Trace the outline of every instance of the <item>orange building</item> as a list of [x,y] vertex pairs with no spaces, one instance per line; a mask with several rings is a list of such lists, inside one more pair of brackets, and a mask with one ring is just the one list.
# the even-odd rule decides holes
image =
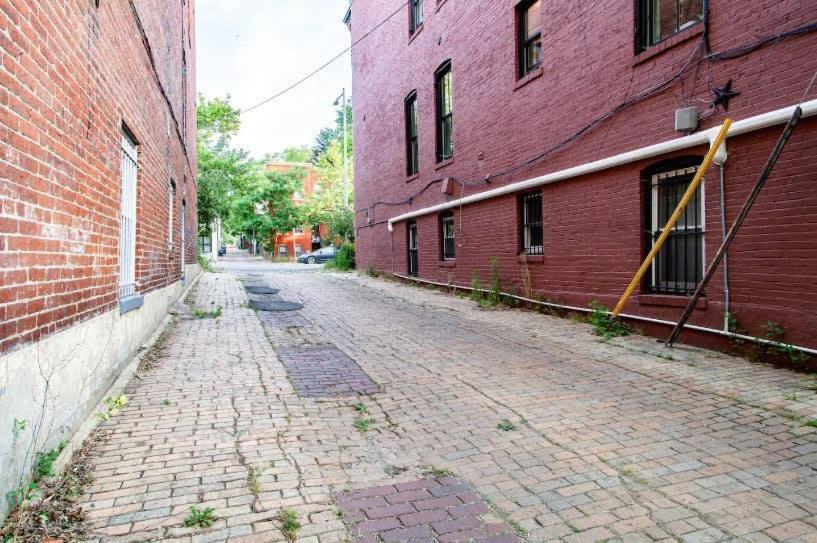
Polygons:
[[[303,254],[321,248],[321,239],[326,237],[328,233],[328,226],[323,225],[315,225],[310,229],[305,231],[299,227],[292,232],[276,235],[273,256],[293,259]],[[288,162],[271,162],[266,165],[266,170],[287,173],[298,168],[306,172],[302,182],[302,189],[293,193],[293,203],[300,204],[305,201],[305,197],[320,190],[320,183],[319,174],[312,164],[308,163]]]

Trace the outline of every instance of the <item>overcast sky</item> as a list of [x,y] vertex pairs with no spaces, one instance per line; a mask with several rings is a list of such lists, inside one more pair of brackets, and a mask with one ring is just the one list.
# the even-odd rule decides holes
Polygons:
[[[350,44],[350,35],[342,22],[349,0],[196,0],[198,92],[209,97],[230,95],[234,106],[246,108],[276,93],[330,59]],[[351,89],[350,58],[347,54],[293,91],[242,117],[242,128],[236,143],[257,157],[292,145],[311,144],[320,129],[334,123],[334,108],[332,104],[343,88]]]

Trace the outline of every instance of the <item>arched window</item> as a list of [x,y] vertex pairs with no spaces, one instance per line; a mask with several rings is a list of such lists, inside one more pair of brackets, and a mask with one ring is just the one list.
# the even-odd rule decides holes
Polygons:
[[[693,292],[702,279],[705,266],[704,255],[705,220],[704,187],[702,183],[654,260],[646,280],[646,291],[651,293],[672,294],[688,294]],[[643,178],[646,185],[645,196],[645,254],[649,251],[664,229],[667,222],[687,189],[701,162],[701,157],[682,157],[655,164],[643,172]]]

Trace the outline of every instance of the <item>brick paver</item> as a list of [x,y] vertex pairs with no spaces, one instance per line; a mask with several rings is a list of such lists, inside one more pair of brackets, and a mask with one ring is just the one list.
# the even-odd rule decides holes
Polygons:
[[[366,277],[293,271],[257,264],[255,280],[279,289],[281,299],[304,303],[303,310],[289,313],[257,313],[247,307],[248,295],[233,274],[205,274],[193,297],[197,308],[224,307],[221,319],[181,320],[151,368],[130,383],[128,406],[104,424],[110,436],[99,445],[94,480],[83,500],[100,541],[285,541],[279,518],[282,507],[294,508],[302,523],[297,540],[308,543],[350,541],[365,524],[381,536],[442,538],[466,530],[454,520],[463,517],[477,529],[492,525],[513,526],[525,541],[817,541],[817,431],[799,418],[817,416],[815,377],[759,365],[704,350],[681,348],[668,354],[650,338],[631,337],[603,343],[580,324],[527,312],[478,310],[469,300]],[[298,394],[279,355],[317,347],[339,350],[381,389],[369,395],[339,398]],[[450,512],[467,504],[456,495],[435,495],[423,485],[442,469],[451,472],[473,498],[459,518]],[[214,508],[219,518],[209,530],[182,526],[191,505]],[[345,498],[353,495],[370,503],[346,514]],[[376,489],[402,489],[389,501]],[[514,425],[507,432],[496,426],[505,419]],[[241,261],[242,273],[253,264]]]

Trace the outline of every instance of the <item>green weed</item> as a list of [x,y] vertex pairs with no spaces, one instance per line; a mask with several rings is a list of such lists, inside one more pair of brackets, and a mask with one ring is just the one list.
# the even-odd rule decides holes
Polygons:
[[356,418],[353,423],[353,425],[358,431],[363,433],[367,432],[370,428],[375,422],[375,419]]
[[212,507],[208,507],[202,510],[195,506],[191,506],[189,515],[185,519],[183,524],[187,527],[191,527],[196,526],[206,528],[210,526],[218,519],[213,508]]
[[503,431],[511,431],[516,429],[516,425],[507,419],[503,419],[497,426],[497,428]]
[[48,452],[42,453],[38,456],[35,472],[35,482],[45,477],[49,477],[54,475],[53,466],[62,450],[64,450],[67,444],[67,441],[62,441],[57,448],[52,449]]
[[216,319],[222,317],[222,308],[223,307],[219,306],[215,309],[210,311],[206,311],[198,308],[193,311],[194,317],[198,319]]
[[590,302],[589,306],[592,310],[588,317],[588,323],[592,326],[594,334],[601,337],[606,341],[612,339],[613,337],[626,336],[632,333],[632,329],[623,322],[612,318],[607,307],[595,300]]
[[352,407],[359,413],[364,413],[362,414],[368,413],[367,407],[364,403],[360,402],[352,405]]
[[301,524],[299,521],[298,514],[293,509],[287,508],[281,510],[280,519],[282,523],[282,530],[284,534],[291,543],[297,540],[297,531],[301,528]]

